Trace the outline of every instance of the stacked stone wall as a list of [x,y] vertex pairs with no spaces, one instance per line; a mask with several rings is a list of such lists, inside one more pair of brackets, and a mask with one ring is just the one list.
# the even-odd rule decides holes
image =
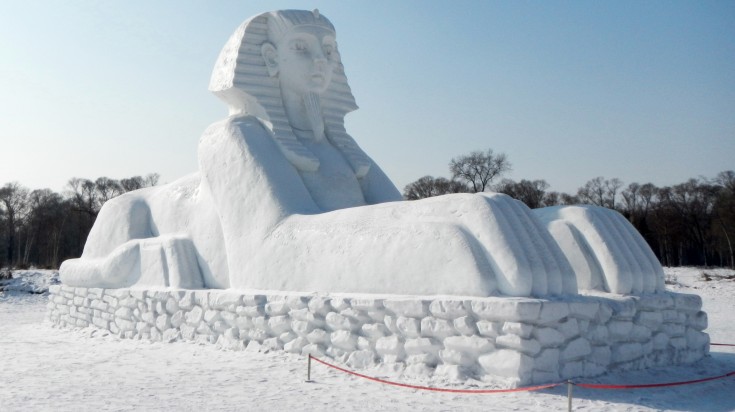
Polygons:
[[148,290],[77,288],[60,285],[51,287],[47,320],[61,327],[102,329],[124,338],[165,342],[182,341],[217,344],[228,349],[279,350],[334,359],[356,369],[378,366],[386,371],[413,376],[437,374],[459,379],[468,378],[503,381],[512,385],[524,385],[595,376],[611,370],[638,369],[696,361],[708,353],[707,316],[702,310],[699,296],[666,292],[641,296],[581,295],[562,301],[520,298],[382,298],[303,295],[266,295],[217,290]]

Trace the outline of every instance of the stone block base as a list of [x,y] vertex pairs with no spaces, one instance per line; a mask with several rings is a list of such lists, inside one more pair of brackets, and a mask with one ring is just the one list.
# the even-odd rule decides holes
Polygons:
[[249,348],[284,351],[330,358],[357,370],[378,366],[383,370],[412,376],[443,375],[453,379],[472,378],[518,386],[594,376],[613,370],[635,369],[694,362],[709,352],[709,336],[702,331],[708,326],[699,296],[666,292],[640,296],[603,294],[571,296],[564,300],[489,297],[485,298],[415,298],[293,294],[254,294],[225,290],[155,290],[79,288],[57,285],[50,288],[47,319],[53,324],[62,327],[91,327],[109,331],[121,337],[165,342],[190,341],[215,344],[234,350]]

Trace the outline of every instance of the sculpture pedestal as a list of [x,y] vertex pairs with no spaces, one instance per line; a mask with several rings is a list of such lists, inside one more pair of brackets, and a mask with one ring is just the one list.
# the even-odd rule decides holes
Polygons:
[[594,376],[613,370],[636,369],[694,362],[709,352],[709,336],[703,332],[707,325],[707,316],[701,309],[701,297],[668,292],[639,296],[625,296],[606,294],[567,296],[562,300],[496,297],[483,298],[314,295],[281,293],[263,294],[226,290],[154,290],[79,288],[57,285],[50,288],[47,320],[60,327],[91,327],[109,331],[123,338],[168,342],[187,341],[216,344],[229,349],[259,348],[331,358],[357,370],[378,366],[380,371],[416,376],[444,375],[454,379],[472,378],[518,386]]

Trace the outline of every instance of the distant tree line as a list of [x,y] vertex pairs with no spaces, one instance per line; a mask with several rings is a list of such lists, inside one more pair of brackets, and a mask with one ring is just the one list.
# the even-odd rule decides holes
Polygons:
[[[404,198],[412,200],[452,193],[471,193],[491,190],[507,194],[533,208],[561,205],[590,204],[612,208],[623,214],[643,236],[664,266],[694,265],[735,267],[735,171],[723,171],[713,178],[693,178],[677,185],[658,187],[651,183],[630,183],[626,187],[620,179],[592,178],[574,194],[551,191],[546,180],[520,180],[502,179],[497,184],[492,183],[512,168],[507,156],[488,150],[454,158],[448,163],[452,178],[425,176],[404,187]],[[136,176],[119,180],[102,177],[94,180],[71,178],[62,194],[46,189],[30,190],[17,183],[8,183],[0,188],[0,267],[26,267],[31,266],[57,268],[62,260],[80,256],[90,230],[101,207],[108,200],[123,193],[157,184],[160,176],[154,173],[144,177]]]
[[493,185],[493,182],[512,169],[507,156],[489,150],[485,152],[478,151],[451,159],[449,166],[452,178],[425,176],[404,187],[404,198],[412,200],[452,193],[495,191],[506,194],[523,202],[531,208],[561,205],[588,204],[602,206],[617,210],[627,218],[646,240],[664,266],[727,266],[735,268],[735,173],[731,170],[721,172],[714,178],[693,178],[678,185],[659,187],[651,183],[631,183],[626,186],[620,179],[599,177],[591,179],[574,194],[562,193],[549,190],[549,184],[544,180],[519,180],[503,179]]
[[101,177],[93,181],[88,179],[74,178],[70,179],[63,193],[57,193],[49,189],[30,190],[16,182],[6,184],[0,188],[0,268],[5,267],[25,268],[31,266],[50,268],[57,268],[63,260],[80,256],[90,230],[101,207],[109,199],[133,190],[156,185],[160,175],[153,173],[144,177],[136,176],[119,180]]

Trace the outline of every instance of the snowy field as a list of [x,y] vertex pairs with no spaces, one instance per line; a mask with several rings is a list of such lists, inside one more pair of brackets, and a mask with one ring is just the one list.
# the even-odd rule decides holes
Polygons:
[[[230,352],[188,343],[161,344],[119,339],[86,330],[73,331],[56,329],[44,322],[47,297],[41,293],[56,281],[54,272],[18,271],[12,280],[0,281],[0,343],[0,411],[146,411],[179,410],[207,411],[268,410],[274,411],[329,410],[385,411],[403,410],[432,411],[480,410],[485,411],[538,411],[567,410],[566,385],[543,391],[506,394],[451,394],[404,389],[351,377],[318,364],[313,364],[311,384],[306,382],[306,359],[295,355],[267,353]],[[604,391],[574,387],[574,411],[636,411],[659,410],[690,411],[735,411],[735,381],[733,377],[692,385],[651,389]],[[703,299],[712,342],[735,343],[735,325],[732,320],[735,307],[735,271],[686,268],[666,268],[667,286],[672,291],[699,294]],[[694,380],[735,371],[735,348],[713,346],[711,356],[693,365],[654,369],[642,372],[620,372],[584,381],[594,383],[633,384]],[[444,387],[454,387],[448,381],[405,381],[406,383]]]

